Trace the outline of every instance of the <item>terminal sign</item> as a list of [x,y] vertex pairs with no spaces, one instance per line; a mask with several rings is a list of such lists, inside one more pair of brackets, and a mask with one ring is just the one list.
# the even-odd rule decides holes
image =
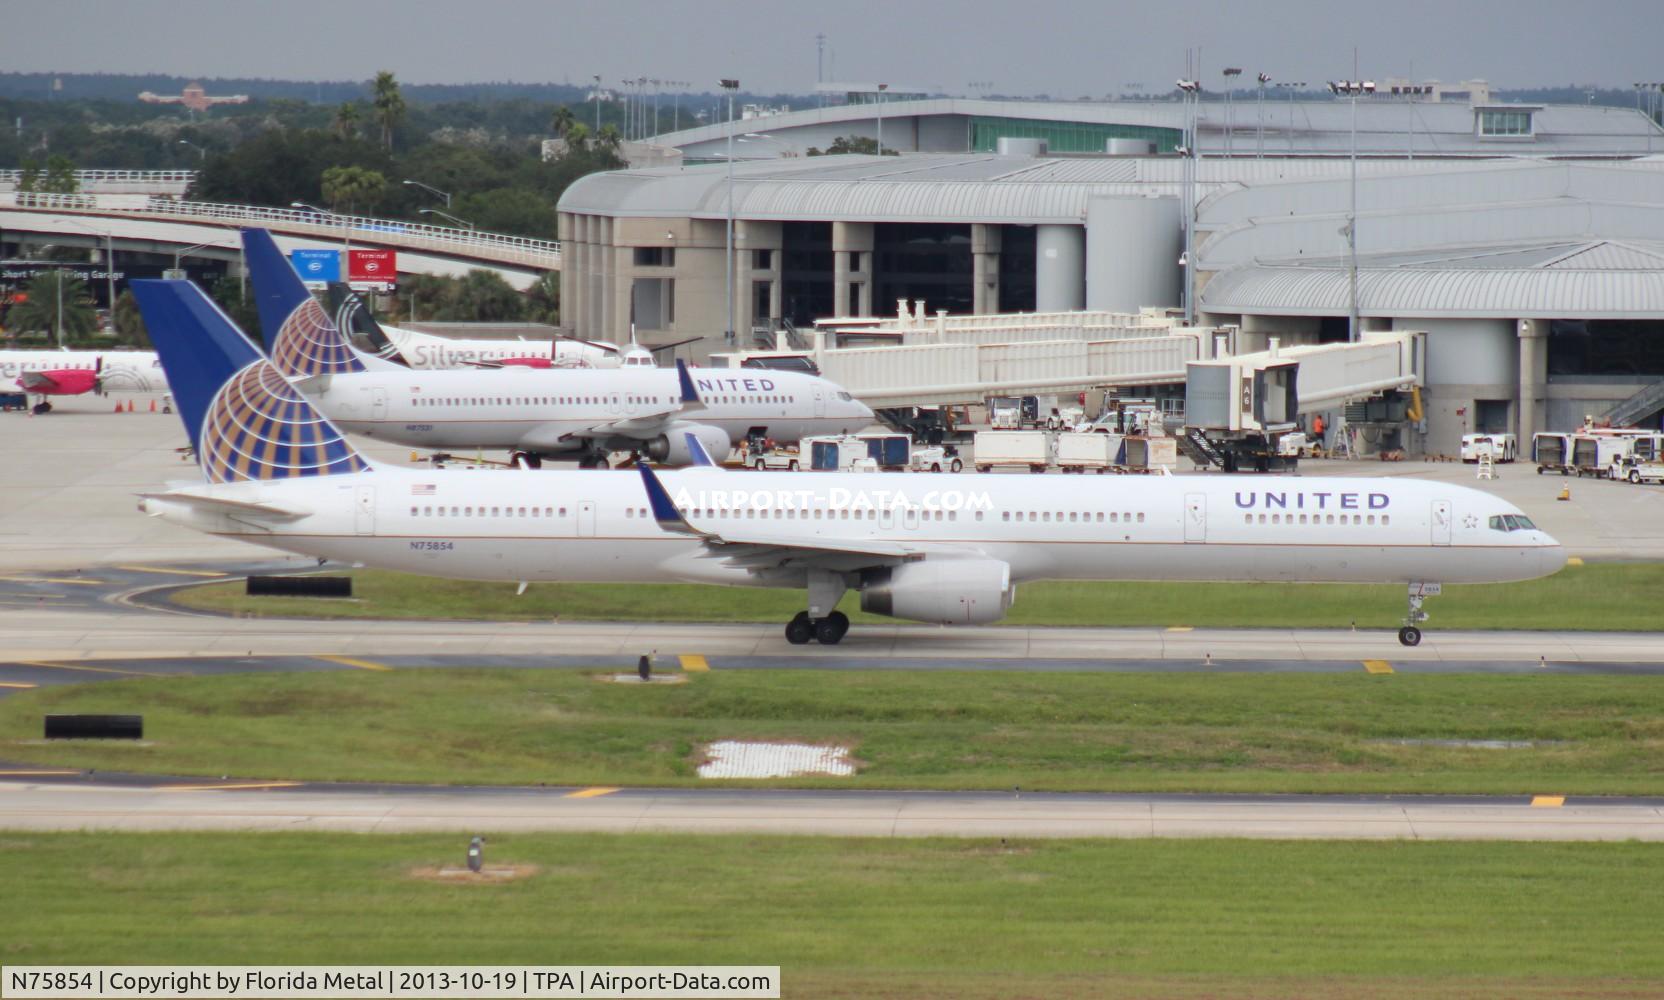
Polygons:
[[341,280],[340,251],[332,249],[297,249],[290,252],[291,264],[304,282],[309,285],[320,285]]
[[353,249],[348,252],[348,281],[353,284],[361,284],[389,286],[396,284],[397,265],[396,251],[373,249]]

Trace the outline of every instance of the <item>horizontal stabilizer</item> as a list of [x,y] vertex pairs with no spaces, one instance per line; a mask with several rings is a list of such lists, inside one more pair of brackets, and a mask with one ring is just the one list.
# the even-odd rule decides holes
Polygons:
[[165,492],[161,493],[139,493],[140,498],[188,506],[207,512],[282,521],[293,521],[310,515],[313,511],[254,501],[244,501],[184,492]]

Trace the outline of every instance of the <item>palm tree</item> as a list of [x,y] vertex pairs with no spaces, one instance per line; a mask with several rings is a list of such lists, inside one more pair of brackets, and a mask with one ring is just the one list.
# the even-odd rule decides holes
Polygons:
[[565,136],[569,152],[583,152],[587,150],[590,136],[590,130],[588,126],[582,123],[575,123],[568,128]]
[[391,150],[394,127],[405,117],[406,105],[392,71],[378,71],[373,84],[373,102],[376,118],[381,127],[382,141],[386,149]]
[[333,122],[333,129],[340,138],[347,139],[352,139],[357,137],[362,115],[359,106],[356,102],[344,102],[338,107]]
[[602,127],[597,135],[597,146],[606,151],[616,153],[620,147],[621,137],[619,131],[615,125],[608,123]]
[[344,202],[347,206],[349,214],[356,214],[358,204],[364,204],[367,209],[380,202],[385,193],[387,185],[386,178],[378,172],[358,166],[337,167],[326,168],[321,177],[321,189],[324,197],[333,208],[339,209]]
[[7,314],[7,324],[13,331],[26,332],[61,330],[64,338],[73,339],[88,336],[97,330],[97,318],[84,282],[72,274],[54,270],[36,275],[27,285],[25,300],[13,306]]
[[571,127],[575,122],[575,117],[569,106],[561,105],[554,111],[551,121],[551,127],[557,136],[564,138]]

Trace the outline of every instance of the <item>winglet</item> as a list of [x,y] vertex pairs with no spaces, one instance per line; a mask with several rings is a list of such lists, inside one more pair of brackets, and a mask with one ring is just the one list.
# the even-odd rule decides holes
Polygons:
[[717,467],[716,463],[695,434],[691,432],[684,432],[684,437],[687,444],[692,466]]
[[669,494],[646,462],[638,462],[638,469],[641,475],[655,520],[665,530],[684,534],[697,535],[702,534],[690,525],[678,510]]
[[699,396],[684,359],[677,359],[676,364],[682,404],[684,409],[703,408],[703,403]]

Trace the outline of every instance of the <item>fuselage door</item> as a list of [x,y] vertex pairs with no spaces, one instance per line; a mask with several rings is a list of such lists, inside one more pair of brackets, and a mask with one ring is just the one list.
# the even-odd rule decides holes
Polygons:
[[1185,495],[1184,541],[1188,543],[1206,542],[1206,494],[1190,493]]
[[596,533],[596,505],[594,501],[580,501],[577,506],[577,537],[594,537]]
[[359,535],[374,535],[376,526],[376,509],[375,488],[371,486],[356,486],[354,490],[354,521],[355,533]]
[[1434,500],[1432,504],[1431,517],[1431,540],[1433,545],[1450,545],[1452,532],[1452,506],[1449,500]]
[[812,385],[814,412],[815,418],[824,417],[826,413],[826,400],[822,386],[817,383]]
[[382,421],[386,419],[388,410],[388,395],[385,387],[377,386],[371,388],[371,420]]
[[621,407],[620,394],[616,393],[610,393],[606,395],[607,410],[609,414],[616,415],[620,413]]

